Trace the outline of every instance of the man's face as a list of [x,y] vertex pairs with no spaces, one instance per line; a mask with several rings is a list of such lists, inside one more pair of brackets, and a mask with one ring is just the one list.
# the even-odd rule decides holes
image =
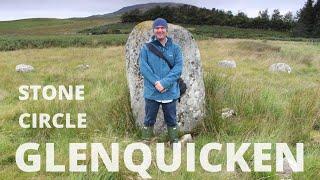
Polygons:
[[154,34],[158,40],[162,40],[162,39],[166,38],[167,34],[167,29],[163,26],[158,26],[154,28]]

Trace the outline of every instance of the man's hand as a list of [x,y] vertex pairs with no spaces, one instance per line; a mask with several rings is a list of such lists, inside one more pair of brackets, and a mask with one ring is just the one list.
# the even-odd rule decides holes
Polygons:
[[162,93],[166,90],[164,88],[158,80],[155,84],[155,88],[161,93]]

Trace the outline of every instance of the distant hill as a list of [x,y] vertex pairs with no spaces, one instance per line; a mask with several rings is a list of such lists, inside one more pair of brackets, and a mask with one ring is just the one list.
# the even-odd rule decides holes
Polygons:
[[11,21],[0,21],[0,35],[36,35],[71,34],[75,34],[79,31],[86,29],[104,25],[109,24],[120,22],[120,17],[123,13],[138,9],[143,12],[153,8],[157,6],[163,7],[168,6],[173,7],[182,6],[185,4],[179,3],[171,3],[156,3],[138,4],[131,6],[124,7],[119,10],[112,13],[100,15],[94,15],[87,17],[76,17],[64,19],[50,18],[33,18],[23,19]]
[[119,10],[115,12],[101,15],[95,15],[87,17],[88,18],[103,18],[115,16],[119,16],[127,12],[129,12],[133,10],[138,9],[143,12],[144,12],[157,6],[164,7],[168,6],[171,7],[177,7],[182,6],[187,4],[179,3],[165,2],[163,3],[154,3],[138,4],[130,6],[128,6],[124,7]]

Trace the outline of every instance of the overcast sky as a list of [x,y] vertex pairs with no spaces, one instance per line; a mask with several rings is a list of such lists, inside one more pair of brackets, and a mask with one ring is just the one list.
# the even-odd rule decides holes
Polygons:
[[246,13],[250,17],[256,17],[259,11],[268,8],[270,14],[275,9],[279,9],[282,14],[290,11],[294,13],[302,7],[306,0],[212,0],[208,1],[198,0],[160,0],[156,1],[144,0],[102,0],[0,0],[0,21],[9,20],[40,17],[55,18],[83,17],[93,15],[110,13],[118,10],[123,7],[136,4],[155,2],[176,2],[196,5],[197,7],[216,8],[226,10],[230,10],[234,13],[241,11]]

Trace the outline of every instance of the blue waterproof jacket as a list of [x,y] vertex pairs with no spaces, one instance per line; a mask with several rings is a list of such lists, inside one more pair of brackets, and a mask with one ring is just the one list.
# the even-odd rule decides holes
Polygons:
[[[162,59],[150,51],[145,43],[140,52],[140,72],[144,78],[144,98],[155,100],[167,100],[178,99],[180,96],[180,91],[179,86],[177,82],[182,72],[183,64],[183,59],[181,49],[177,44],[173,43],[172,38],[168,37],[164,47],[154,36],[151,39],[151,43],[160,50],[169,61],[174,68],[170,69],[167,63]],[[160,80],[160,84],[165,88],[165,92],[161,93],[155,88],[155,83]]]

